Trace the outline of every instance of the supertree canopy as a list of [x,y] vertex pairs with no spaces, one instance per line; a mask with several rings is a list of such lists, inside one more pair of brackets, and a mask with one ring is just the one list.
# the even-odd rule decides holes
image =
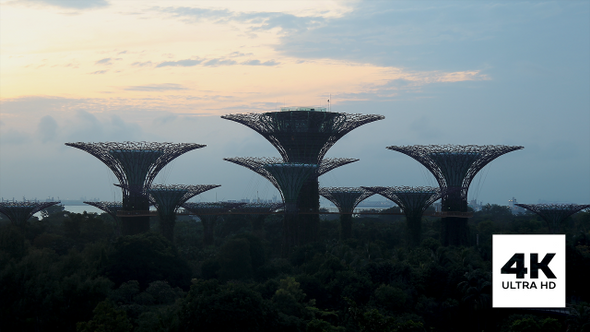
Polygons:
[[563,222],[570,216],[580,211],[585,209],[590,208],[590,204],[588,205],[568,204],[514,204],[537,214],[546,221],[551,232],[555,233],[559,232],[560,227]]
[[398,186],[396,187],[364,187],[373,192],[381,195],[397,204],[403,212],[406,218],[406,224],[410,237],[410,241],[413,246],[420,244],[421,236],[421,229],[422,217],[427,208],[444,195],[440,188],[428,187],[421,187]]
[[[442,190],[452,188],[459,189],[445,194],[442,198],[443,212],[467,212],[467,193],[470,183],[478,172],[489,163],[498,157],[509,152],[522,149],[522,146],[489,145],[480,146],[474,145],[415,145],[413,146],[389,146],[388,149],[403,153],[413,158],[422,164],[433,174]],[[443,228],[441,233],[443,245],[466,245],[468,240],[467,218],[447,217],[442,219]]]
[[206,202],[202,203],[189,202],[182,204],[182,207],[189,212],[198,216],[203,226],[203,243],[206,245],[214,245],[214,240],[215,226],[218,215],[229,211],[245,204],[241,202]]
[[318,164],[330,148],[342,137],[359,126],[378,120],[385,119],[383,115],[338,113],[334,112],[326,112],[324,108],[284,107],[279,111],[262,113],[232,114],[222,116],[223,119],[231,120],[246,125],[266,138],[279,152],[285,162],[296,162],[314,164]]
[[[271,173],[262,166],[269,164],[277,164],[282,162],[281,158],[271,157],[235,157],[233,158],[224,158],[224,160],[234,163],[247,168],[257,173],[267,179],[280,191],[280,188]],[[322,175],[336,168],[360,160],[355,158],[325,158],[320,163],[316,169],[317,176]]]
[[340,214],[340,222],[341,226],[340,233],[341,239],[349,239],[352,235],[352,214],[357,205],[361,202],[374,194],[373,192],[361,187],[324,187],[319,189],[319,193],[338,207]]
[[[149,211],[149,201],[145,191],[151,184],[160,170],[177,157],[189,151],[204,147],[205,145],[190,143],[167,143],[145,142],[111,142],[89,143],[79,142],[75,143],[66,143],[66,145],[80,149],[89,153],[99,159],[113,171],[123,189],[123,208],[127,211]],[[123,229],[123,234],[128,235],[149,231],[149,217],[145,216],[122,217]]]
[[173,241],[174,229],[177,211],[181,206],[183,204],[191,198],[204,192],[220,186],[221,185],[153,185],[146,190],[153,204],[157,209],[160,221],[160,230],[165,237],[171,241]]
[[120,202],[113,202],[101,201],[97,202],[91,201],[84,201],[84,203],[98,208],[102,210],[108,214],[112,217],[115,223],[115,235],[118,236],[122,235],[122,230],[121,221],[117,214],[118,214],[118,211],[123,209],[123,204]]
[[4,201],[0,202],[0,213],[4,214],[13,224],[22,228],[26,227],[26,222],[36,213],[49,207],[61,203],[59,202],[44,202],[28,201]]

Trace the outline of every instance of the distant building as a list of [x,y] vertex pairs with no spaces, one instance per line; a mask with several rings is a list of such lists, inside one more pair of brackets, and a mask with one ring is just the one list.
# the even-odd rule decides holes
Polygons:
[[477,212],[482,210],[482,205],[480,201],[478,204],[477,200],[474,199],[469,202],[468,206],[472,208],[474,212]]
[[522,207],[515,205],[518,204],[517,200],[513,196],[513,198],[508,200],[509,206],[510,209],[513,215],[517,215],[525,213],[526,210]]

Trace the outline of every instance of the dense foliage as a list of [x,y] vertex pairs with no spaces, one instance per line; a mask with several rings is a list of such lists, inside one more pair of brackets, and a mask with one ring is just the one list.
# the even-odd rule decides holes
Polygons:
[[280,215],[270,215],[265,220],[262,229],[252,230],[251,216],[229,215],[217,223],[215,245],[204,247],[201,223],[188,216],[178,216],[173,244],[158,233],[156,217],[152,222],[152,233],[117,238],[109,215],[69,213],[58,207],[44,212],[42,221],[31,220],[25,230],[11,226],[6,219],[0,219],[0,331],[334,331],[588,331],[590,327],[590,285],[587,277],[590,273],[590,212],[581,212],[568,219],[562,226],[567,238],[567,301],[571,309],[569,316],[538,310],[491,309],[491,235],[507,233],[545,233],[549,230],[540,218],[531,214],[513,216],[505,206],[489,205],[469,220],[471,246],[447,247],[440,245],[440,220],[423,218],[421,245],[416,246],[408,241],[405,219],[397,215],[365,217],[354,216],[351,239],[339,240],[339,220],[322,219],[318,242],[297,248],[287,257],[281,257],[282,220]]

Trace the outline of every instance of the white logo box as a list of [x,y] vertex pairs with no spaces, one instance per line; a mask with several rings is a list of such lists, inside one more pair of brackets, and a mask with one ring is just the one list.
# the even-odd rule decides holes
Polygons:
[[[565,235],[548,235],[530,234],[526,235],[509,234],[505,235],[492,235],[492,307],[497,308],[554,308],[565,307],[566,293],[566,270]],[[506,274],[501,273],[502,267],[517,253],[524,254],[524,266],[528,271],[521,280],[514,273]],[[542,270],[538,269],[538,278],[531,278],[531,254],[538,254],[538,263],[542,261],[548,253],[556,254],[547,265],[556,278],[548,278]],[[515,263],[511,267],[516,267]]]

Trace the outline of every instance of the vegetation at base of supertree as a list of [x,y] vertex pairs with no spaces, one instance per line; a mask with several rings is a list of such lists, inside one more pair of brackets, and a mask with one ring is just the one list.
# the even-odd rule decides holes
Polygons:
[[491,238],[493,234],[544,234],[550,227],[534,213],[514,215],[506,206],[486,205],[469,220],[471,242],[465,246],[444,246],[438,239],[441,226],[440,219],[426,214],[423,218],[423,241],[415,247],[405,235],[404,216],[388,214],[354,214],[351,239],[339,240],[339,221],[323,219],[320,225],[320,242],[296,247],[288,257],[281,258],[281,215],[269,214],[264,221],[264,233],[254,232],[245,214],[229,214],[219,223],[214,244],[206,245],[202,242],[203,226],[189,215],[179,214],[175,231],[175,244],[155,232],[114,238],[112,219],[106,214],[57,212],[49,213],[41,223],[31,223],[25,233],[5,219],[0,220],[0,330],[37,331],[56,330],[71,331],[93,329],[98,325],[137,331],[188,331],[197,325],[202,332],[222,328],[226,330],[321,331],[513,331],[526,328],[583,331],[590,320],[590,286],[586,277],[590,272],[590,211],[581,211],[567,218],[562,224],[567,241],[566,292],[569,314],[557,315],[541,310],[525,312],[509,309],[499,311],[490,309]]

